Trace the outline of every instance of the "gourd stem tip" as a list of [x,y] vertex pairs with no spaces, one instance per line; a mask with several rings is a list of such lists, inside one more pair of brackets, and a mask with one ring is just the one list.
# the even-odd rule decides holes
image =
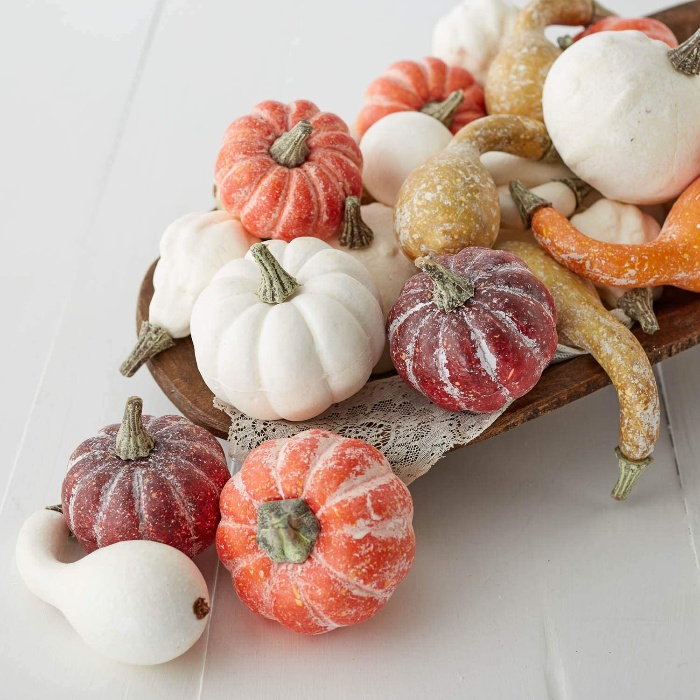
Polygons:
[[677,71],[689,76],[696,76],[700,75],[700,28],[692,36],[678,46],[668,51],[668,56],[672,65]]
[[557,38],[557,43],[560,48],[563,51],[567,49],[573,45],[574,41],[572,35],[565,35]]
[[415,260],[415,265],[433,281],[433,301],[440,311],[451,312],[460,307],[470,299],[475,294],[475,287],[470,280],[457,274],[440,264],[432,255],[420,257]]
[[652,334],[659,330],[659,324],[653,309],[653,291],[651,287],[629,289],[617,302],[617,307],[632,319],[638,322],[643,331],[647,334]]
[[280,264],[264,243],[256,243],[249,249],[260,271],[261,278],[258,296],[262,302],[270,304],[282,303],[293,294],[300,285],[296,279],[282,268]]
[[618,458],[620,471],[620,476],[611,494],[614,499],[621,501],[626,499],[629,495],[640,477],[647,467],[654,459],[650,456],[646,457],[640,460],[632,460],[628,458],[623,454],[618,445],[615,449],[615,453]]
[[566,177],[557,179],[557,181],[566,185],[573,193],[576,199],[577,209],[580,209],[585,199],[593,190],[592,186],[581,179],[577,177]]
[[464,100],[464,92],[460,89],[454,91],[444,100],[439,102],[435,101],[426,103],[420,110],[423,113],[433,117],[445,125],[448,129],[451,128],[455,114]]
[[143,423],[142,412],[143,403],[141,397],[133,396],[127,400],[121,425],[116,437],[114,454],[122,460],[134,460],[148,456],[155,447],[155,442],[152,436],[146,429]]
[[351,195],[346,198],[345,203],[343,226],[339,239],[339,244],[352,250],[366,247],[370,245],[374,238],[374,234],[371,228],[363,221],[361,213],[361,203],[359,198]]
[[293,128],[279,136],[272,145],[269,150],[270,156],[280,165],[289,168],[297,167],[304,163],[309,155],[310,151],[307,141],[313,130],[312,124],[307,120],[300,120]]
[[126,359],[120,366],[119,370],[122,375],[128,377],[132,377],[140,367],[158,354],[174,345],[174,340],[166,330],[145,320],[141,325],[136,344]]
[[509,191],[515,203],[524,225],[527,229],[531,228],[532,217],[539,209],[552,206],[550,202],[536,195],[526,188],[520,180],[514,180],[509,183]]

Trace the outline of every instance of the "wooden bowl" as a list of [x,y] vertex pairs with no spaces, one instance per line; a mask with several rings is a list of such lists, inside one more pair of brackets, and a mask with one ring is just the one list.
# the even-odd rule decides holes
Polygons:
[[[513,403],[475,442],[487,439],[587,395],[609,384],[608,376],[592,357],[585,355],[547,368],[538,383],[530,392]],[[176,341],[174,346],[153,358],[147,365],[156,382],[179,410],[192,421],[222,438],[228,437],[229,417],[213,406],[213,394],[204,383],[197,369],[191,337]],[[653,364],[700,343],[700,295],[668,287],[655,306],[660,328],[653,336],[646,335],[638,328],[634,332]],[[696,0],[652,15],[669,26],[681,42],[688,38],[700,25],[700,0]],[[142,321],[148,319],[148,310],[153,291],[154,262],[147,272],[140,289],[137,307],[137,332]]]

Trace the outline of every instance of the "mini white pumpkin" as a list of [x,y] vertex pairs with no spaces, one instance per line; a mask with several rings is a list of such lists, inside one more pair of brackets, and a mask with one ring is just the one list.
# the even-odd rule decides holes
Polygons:
[[449,65],[460,66],[470,71],[477,81],[483,84],[490,65],[510,32],[519,12],[516,6],[506,0],[464,0],[449,12],[438,20],[433,31],[432,55],[442,59]]
[[[628,244],[642,244],[651,242],[660,235],[661,227],[655,218],[643,212],[636,206],[607,199],[600,199],[584,211],[572,217],[571,222],[576,228],[589,237],[606,242]],[[654,287],[649,290],[629,290],[622,288],[595,284],[601,298],[611,309],[620,309],[631,319],[637,320],[647,333],[652,333],[659,329],[652,307],[653,300],[661,296],[663,287]]]
[[[568,218],[576,211],[587,191],[577,193],[573,187],[562,181],[552,181],[529,189],[531,192],[550,202],[551,206]],[[505,185],[498,186],[501,217],[500,227],[504,229],[521,229],[525,226],[517,207],[510,193],[509,187]]]
[[610,31],[593,34],[573,44],[553,63],[545,82],[543,96],[544,119],[551,138],[563,161],[579,176],[607,198],[633,204],[650,204],[667,201],[681,193],[700,173],[700,78],[697,74],[700,69],[700,31],[679,47],[670,50],[664,42],[654,40],[637,31]]
[[143,540],[123,541],[97,550],[74,563],[62,563],[60,557],[70,533],[62,513],[44,509],[30,516],[22,526],[16,544],[16,561],[19,574],[28,588],[41,599],[59,609],[78,634],[88,645],[111,659],[129,664],[148,665],[163,663],[183,654],[198,640],[206,626],[210,603],[206,582],[196,565],[183,552],[162,543]]
[[378,202],[393,207],[402,184],[411,172],[421,165],[431,156],[446,147],[452,139],[451,131],[435,117],[416,111],[405,111],[392,113],[378,120],[364,134],[360,142],[360,148],[363,158],[363,184],[366,189]]
[[[350,234],[328,242],[332,247],[346,252],[361,262],[369,271],[379,291],[384,318],[386,319],[407,280],[418,271],[414,264],[401,250],[393,230],[393,209],[380,203],[374,203],[360,207],[358,199],[347,198],[346,203],[346,220],[354,215],[357,219],[350,228],[356,230],[364,224],[371,233],[371,237],[364,238]],[[391,371],[393,367],[387,343],[380,359],[373,369],[373,375]]]
[[153,275],[154,292],[149,307],[149,320],[142,324],[136,346],[119,370],[126,376],[132,376],[138,368],[156,354],[173,344],[173,339],[185,337],[190,334],[190,316],[196,299],[218,270],[230,260],[243,257],[251,246],[260,240],[247,232],[239,221],[231,217],[227,212],[215,210],[210,212],[194,212],[181,217],[167,227],[160,241],[160,257]]
[[218,398],[251,417],[261,419],[305,420],[318,415],[332,404],[348,398],[363,386],[381,355],[385,342],[384,320],[378,290],[367,268],[352,256],[312,237],[300,237],[288,243],[278,240],[254,245],[244,259],[234,260],[223,267],[199,296],[192,313],[191,332],[198,368],[205,382]]
[[513,180],[519,180],[529,188],[538,186],[556,179],[565,178],[574,176],[571,170],[562,162],[535,161],[498,151],[489,151],[480,156],[481,162],[491,175],[497,186],[508,185]]

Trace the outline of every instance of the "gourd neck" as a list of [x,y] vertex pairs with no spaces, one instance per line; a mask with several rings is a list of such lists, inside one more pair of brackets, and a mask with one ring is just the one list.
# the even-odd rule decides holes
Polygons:
[[544,124],[537,120],[515,115],[502,114],[504,115],[490,115],[471,122],[458,131],[450,143],[448,147],[467,145],[475,149],[479,155],[491,151],[498,151],[535,161],[544,160],[549,161],[559,159]]
[[164,329],[147,321],[142,322],[136,344],[128,356],[118,369],[123,376],[129,377],[133,376],[138,369],[145,363],[158,354],[174,345],[174,341],[170,334]]
[[372,242],[374,238],[374,234],[371,228],[363,221],[361,213],[361,203],[359,198],[355,196],[348,196],[345,201],[343,228],[339,237],[339,244],[351,250],[360,249],[369,246]]
[[617,302],[617,307],[623,311],[627,316],[639,323],[645,334],[652,334],[659,330],[659,324],[653,309],[653,291],[651,287],[637,288],[631,289],[624,293]]
[[460,89],[454,91],[444,100],[439,102],[435,101],[426,103],[420,110],[423,113],[433,117],[439,121],[450,130],[455,114],[464,101],[464,92]]
[[531,0],[525,8],[520,12],[514,27],[514,33],[532,31],[543,32],[545,28],[551,25],[577,26],[582,25],[587,26],[598,20],[615,14],[593,0]]
[[539,209],[552,206],[551,203],[535,194],[526,188],[520,180],[514,180],[509,183],[509,190],[512,198],[517,208],[526,230],[531,228],[532,218]]
[[277,563],[303,563],[310,556],[320,532],[320,523],[305,500],[297,498],[264,502],[258,508],[258,518],[256,542],[259,548],[265,552],[271,560]]
[[454,273],[442,265],[432,256],[420,257],[415,260],[415,265],[433,281],[433,301],[440,310],[450,313],[460,307],[473,297],[475,292],[475,287],[469,280]]
[[296,279],[283,269],[280,264],[264,243],[255,243],[250,249],[253,258],[257,264],[261,275],[261,279],[258,292],[258,296],[263,303],[276,304],[286,301],[300,285]]
[[313,130],[312,124],[307,120],[301,120],[289,131],[285,132],[277,138],[268,151],[270,155],[279,165],[289,168],[297,167],[304,163],[309,155],[310,151],[307,141]]
[[698,29],[691,37],[677,47],[670,50],[667,54],[672,65],[677,71],[688,76],[696,76],[700,75],[700,29]]
[[629,495],[640,477],[647,467],[654,459],[649,456],[639,460],[631,460],[624,455],[618,445],[615,449],[615,453],[619,460],[620,476],[611,494],[615,500],[625,500]]
[[127,401],[122,422],[116,437],[114,454],[122,460],[133,460],[147,457],[154,448],[155,442],[152,436],[145,428],[142,417],[142,399],[133,395]]

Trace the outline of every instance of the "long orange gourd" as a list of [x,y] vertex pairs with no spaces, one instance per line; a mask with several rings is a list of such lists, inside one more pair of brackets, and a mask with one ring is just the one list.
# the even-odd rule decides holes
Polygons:
[[659,236],[651,242],[637,245],[605,243],[584,235],[544,200],[531,193],[518,180],[511,183],[513,198],[519,205],[523,219],[531,228],[537,240],[553,258],[573,272],[597,283],[623,287],[645,287],[659,285],[670,285],[700,293],[700,177],[683,192],[670,211]]

